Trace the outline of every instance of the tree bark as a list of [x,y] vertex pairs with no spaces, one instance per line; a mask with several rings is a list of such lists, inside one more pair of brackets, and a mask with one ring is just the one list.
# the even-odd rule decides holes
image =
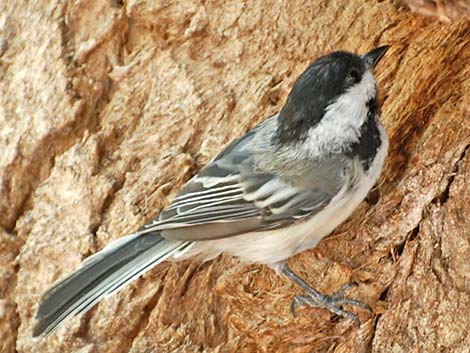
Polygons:
[[[0,322],[0,352],[135,352],[468,352],[470,319],[470,23],[466,20],[445,24],[409,12],[407,8],[392,0],[378,2],[348,1],[167,1],[133,0],[27,1],[0,1]],[[202,265],[194,262],[162,264],[115,296],[105,300],[84,316],[70,320],[46,340],[31,339],[32,320],[40,297],[53,282],[75,270],[83,259],[112,241],[135,230],[158,213],[188,179],[230,141],[280,109],[294,80],[316,57],[336,49],[362,53],[384,43],[392,46],[377,70],[382,106],[382,120],[390,137],[390,150],[378,187],[380,196],[375,204],[362,203],[350,219],[315,248],[292,258],[289,265],[319,290],[329,294],[351,280],[360,284],[347,295],[371,304],[372,312],[357,310],[362,326],[335,317],[323,309],[302,308],[294,318],[289,311],[290,301],[300,290],[265,266],[244,264],[226,254]]]

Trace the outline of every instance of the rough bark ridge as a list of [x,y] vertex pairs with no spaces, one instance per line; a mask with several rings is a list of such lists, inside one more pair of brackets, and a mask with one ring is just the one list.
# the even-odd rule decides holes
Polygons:
[[403,0],[410,8],[411,10],[426,16],[435,16],[440,20],[444,22],[449,22],[463,17],[466,18],[470,17],[470,0]]
[[[470,204],[470,110],[470,23],[463,20],[446,25],[411,13],[392,0],[379,2],[279,1],[265,2],[239,1],[155,1],[133,0],[27,1],[1,1],[0,6],[0,284],[0,352],[408,352],[467,352],[470,345]],[[241,264],[238,260],[225,255],[201,266],[195,263],[163,264],[81,318],[73,319],[41,343],[31,339],[32,316],[40,296],[52,282],[76,269],[82,259],[116,238],[134,230],[158,212],[186,180],[208,161],[222,146],[280,108],[294,80],[314,58],[326,52],[341,49],[363,52],[379,44],[393,45],[377,70],[383,103],[383,120],[391,140],[389,157],[379,185],[380,197],[375,205],[362,204],[349,220],[315,249],[293,258],[290,265],[323,292],[332,292],[351,279],[361,284],[349,294],[370,304],[375,312],[358,312],[363,323],[360,329],[347,320],[337,320],[324,310],[304,308],[293,318],[288,307],[298,289],[263,266]]]

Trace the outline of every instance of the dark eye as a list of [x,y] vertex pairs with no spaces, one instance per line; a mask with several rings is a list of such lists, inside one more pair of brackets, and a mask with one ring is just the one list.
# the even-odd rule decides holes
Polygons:
[[361,73],[358,69],[354,68],[353,68],[349,71],[348,78],[351,83],[355,84],[360,82],[361,80]]

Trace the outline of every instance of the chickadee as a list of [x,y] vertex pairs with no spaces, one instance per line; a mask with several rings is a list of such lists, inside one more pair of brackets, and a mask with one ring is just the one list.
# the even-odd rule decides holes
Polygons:
[[52,287],[44,296],[37,310],[33,336],[44,336],[49,334],[68,317],[86,312],[103,298],[116,292],[144,273],[165,260],[176,261],[189,258],[197,258],[205,261],[225,252],[235,255],[246,261],[267,264],[286,275],[304,290],[304,295],[295,297],[292,305],[305,304],[327,308],[338,315],[357,321],[357,316],[341,308],[344,303],[365,307],[361,302],[344,298],[345,287],[332,296],[326,296],[312,288],[292,271],[285,262],[289,257],[314,246],[346,219],[366,196],[380,174],[387,151],[388,138],[379,120],[376,86],[373,70],[389,47],[382,46],[361,56],[346,52],[334,52],[318,59],[305,70],[296,81],[282,110],[227,146],[220,154],[185,185],[173,201],[159,216],[135,233],[112,242],[102,250],[85,260],[78,270]]

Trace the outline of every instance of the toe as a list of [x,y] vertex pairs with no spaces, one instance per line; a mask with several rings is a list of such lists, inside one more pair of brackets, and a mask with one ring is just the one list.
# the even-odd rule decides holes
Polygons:
[[354,282],[350,282],[345,284],[336,292],[332,295],[331,294],[331,298],[342,298],[346,292],[348,290],[352,288],[358,287],[358,284]]

